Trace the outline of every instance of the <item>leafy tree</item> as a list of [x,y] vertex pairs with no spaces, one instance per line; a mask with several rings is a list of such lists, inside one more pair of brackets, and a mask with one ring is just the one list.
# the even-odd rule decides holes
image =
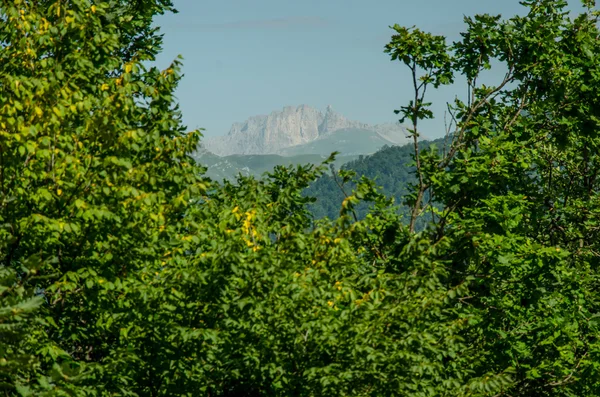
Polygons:
[[[160,50],[160,37],[151,26],[152,16],[172,8],[169,1],[23,1],[0,2],[0,60],[0,184],[1,252],[2,274],[14,280],[5,287],[24,295],[23,305],[43,299],[44,305],[30,329],[30,339],[23,343],[36,352],[38,376],[30,379],[42,389],[88,394],[131,393],[131,380],[143,377],[135,372],[146,358],[128,335],[138,332],[134,319],[148,315],[151,308],[145,305],[143,271],[153,274],[161,269],[161,257],[176,244],[164,229],[178,233],[191,199],[206,188],[197,167],[187,156],[197,145],[198,133],[183,134],[178,110],[172,103],[172,93],[180,77],[178,61],[164,71],[143,66]],[[28,264],[33,264],[38,275],[29,278]],[[142,381],[151,382],[152,374],[147,373]],[[10,354],[12,347],[3,347],[3,354]]]
[[[211,395],[326,395],[331,396],[400,395],[430,396],[460,391],[461,378],[467,377],[476,354],[460,355],[471,350],[464,342],[460,334],[465,318],[449,302],[463,293],[460,286],[448,292],[443,281],[449,276],[443,262],[428,259],[445,250],[444,242],[433,247],[427,239],[410,235],[393,211],[387,208],[390,204],[367,182],[360,184],[353,196],[345,201],[341,216],[336,223],[325,221],[313,226],[305,208],[308,199],[301,193],[321,171],[308,166],[295,169],[278,168],[267,180],[242,179],[212,192],[188,216],[197,220],[195,229],[190,230],[187,262],[175,259],[166,260],[164,272],[154,280],[159,291],[172,291],[170,305],[163,305],[153,318],[167,322],[159,325],[164,341],[184,357],[168,367],[163,359],[157,361],[169,382],[160,392],[165,395],[202,392]],[[352,212],[359,199],[374,200],[377,211],[360,222],[353,221]]]
[[[599,72],[597,59],[600,49],[597,11],[593,1],[584,1],[585,12],[572,18],[566,10],[567,2],[559,0],[534,0],[522,2],[529,10],[526,16],[502,20],[500,16],[480,15],[465,19],[467,29],[460,41],[447,46],[442,38],[396,26],[396,32],[386,50],[391,56],[407,65],[416,82],[415,94],[418,99],[399,111],[403,116],[417,120],[432,116],[422,95],[428,86],[451,83],[456,73],[466,77],[469,96],[464,100],[457,99],[450,109],[453,119],[453,143],[448,153],[416,153],[418,182],[407,202],[413,206],[413,217],[432,211],[438,215],[433,238],[451,239],[453,248],[446,258],[455,285],[469,284],[469,293],[459,303],[476,318],[464,336],[486,356],[474,373],[510,374],[510,384],[471,382],[470,391],[493,395],[591,396],[599,393],[598,372],[597,274],[598,254],[598,146]],[[507,74],[495,87],[479,83],[481,72],[500,63]],[[421,198],[427,192],[444,207],[441,211],[424,204]]]

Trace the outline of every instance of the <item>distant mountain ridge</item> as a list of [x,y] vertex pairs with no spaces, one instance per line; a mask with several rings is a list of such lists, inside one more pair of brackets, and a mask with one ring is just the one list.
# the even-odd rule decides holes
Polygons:
[[[318,145],[318,140],[329,136],[336,132],[341,136],[343,131],[351,131],[355,134],[362,132],[366,135],[372,135],[371,141],[376,142],[382,146],[386,144],[391,145],[401,145],[408,142],[406,128],[398,124],[383,124],[373,125],[349,120],[328,106],[324,113],[307,105],[301,105],[296,107],[290,106],[284,107],[282,111],[275,111],[268,115],[254,116],[242,123],[234,123],[226,136],[210,138],[203,141],[204,148],[213,153],[220,156],[227,156],[237,154],[249,155],[264,154],[271,154],[288,155],[295,152],[292,148],[313,143]],[[374,152],[377,148],[362,148],[368,152]]]

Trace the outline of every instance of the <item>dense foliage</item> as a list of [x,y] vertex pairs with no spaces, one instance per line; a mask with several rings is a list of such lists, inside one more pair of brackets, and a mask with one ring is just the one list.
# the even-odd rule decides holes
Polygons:
[[[172,94],[180,78],[178,61],[162,72],[150,66],[160,48],[160,36],[152,26],[152,16],[173,9],[169,0],[106,1],[2,0],[0,6],[0,391],[3,395],[258,396],[599,396],[598,300],[600,131],[600,35],[594,2],[585,0],[586,12],[572,19],[561,0],[527,0],[528,14],[506,20],[485,14],[466,19],[467,29],[460,41],[448,45],[443,37],[397,26],[385,52],[410,71],[416,98],[397,112],[412,123],[414,178],[401,203],[408,208],[406,224],[389,198],[384,197],[366,177],[348,186],[335,220],[314,221],[307,206],[315,201],[304,193],[334,159],[321,166],[277,167],[263,180],[241,177],[235,184],[210,182],[189,155],[198,145],[199,132],[185,133]],[[453,122],[448,131],[449,146],[425,150],[419,144],[419,121],[432,116],[425,96],[427,89],[451,83],[458,74],[466,77],[469,97],[450,106]],[[480,85],[477,77],[494,63],[503,63],[508,73],[496,87]],[[379,182],[397,189],[404,175],[387,175]],[[341,185],[350,182],[354,174],[344,169],[335,176]],[[405,165],[410,154],[403,148],[401,159]]]
[[183,219],[190,200],[205,189],[197,168],[185,155],[197,146],[198,133],[184,135],[177,110],[172,103],[172,94],[178,79],[178,63],[163,72],[142,65],[153,58],[160,40],[151,26],[153,15],[171,8],[167,1],[98,2],[75,0],[67,2],[33,1],[3,1],[0,5],[1,76],[0,89],[0,163],[1,225],[0,230],[2,273],[9,289],[1,292],[14,308],[6,323],[16,323],[36,299],[44,301],[34,321],[27,323],[27,340],[2,348],[2,356],[13,351],[37,358],[30,365],[4,375],[9,392],[15,387],[23,394],[36,394],[57,388],[65,392],[97,394],[104,390],[135,390],[151,373],[132,374],[128,368],[146,368],[138,364],[148,359],[140,349],[153,332],[145,326],[146,316],[133,308],[145,306],[147,282],[144,275],[159,271],[163,254],[179,245],[175,235],[184,228]]
[[[490,386],[490,392],[505,395],[593,396],[599,394],[598,371],[598,272],[598,212],[600,159],[598,155],[600,47],[597,12],[593,1],[584,1],[585,13],[570,18],[566,1],[523,1],[530,9],[527,15],[504,21],[495,16],[481,15],[464,19],[468,27],[460,42],[447,46],[443,38],[398,26],[386,52],[407,66],[415,82],[415,99],[398,111],[405,118],[411,119],[416,142],[418,120],[432,116],[424,96],[427,88],[451,83],[458,72],[467,78],[469,97],[462,101],[457,99],[450,109],[454,121],[453,143],[448,153],[416,153],[418,184],[407,201],[413,209],[413,217],[432,210],[439,217],[434,232],[440,239],[450,239],[454,248],[447,258],[454,285],[468,285],[468,295],[460,299],[460,304],[478,319],[466,331],[469,339],[486,355],[483,366],[475,371],[511,375],[508,387]],[[482,71],[491,67],[492,63],[504,64],[506,75],[495,87],[477,83]],[[444,206],[442,210],[422,204],[425,193]]]

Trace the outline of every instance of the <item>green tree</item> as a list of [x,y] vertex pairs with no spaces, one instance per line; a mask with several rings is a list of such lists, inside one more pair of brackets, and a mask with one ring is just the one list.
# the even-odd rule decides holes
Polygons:
[[[178,61],[163,71],[143,66],[160,50],[160,37],[152,26],[152,16],[171,9],[171,1],[20,1],[0,2],[0,73],[0,178],[1,258],[2,274],[12,275],[15,284],[5,287],[21,291],[26,299],[36,296],[45,302],[31,326],[26,344],[38,356],[37,381],[38,387],[87,394],[130,393],[139,362],[147,359],[129,337],[136,318],[145,316],[151,308],[144,304],[144,271],[153,274],[161,269],[161,257],[172,248],[171,234],[180,229],[190,201],[206,188],[199,169],[187,155],[197,146],[198,132],[185,134],[171,96],[180,77]],[[29,277],[28,264],[34,262],[37,277]],[[3,355],[13,349],[3,345]]]
[[[411,184],[415,183],[413,154],[415,147],[411,144],[406,145],[386,147],[371,155],[363,156],[359,159],[343,164],[341,168],[343,172],[348,171],[356,174],[349,183],[344,184],[334,168],[331,174],[326,174],[319,178],[306,189],[305,194],[316,198],[315,202],[309,205],[310,212],[317,220],[326,216],[334,220],[339,216],[343,200],[356,186],[362,177],[370,178],[381,188],[381,192],[394,199],[398,206],[398,212],[404,216],[404,221],[409,224],[411,212],[407,205],[403,204],[403,200],[409,191]],[[432,144],[442,149],[446,144],[447,139],[441,138],[431,141],[419,141],[420,150],[427,150]],[[372,205],[364,201],[356,209],[357,219],[364,219]],[[422,217],[416,220],[416,230],[421,230],[427,225],[428,219]]]
[[[156,351],[177,352],[182,356],[169,365],[166,360],[156,360],[153,372],[164,374],[165,385],[155,394],[164,395],[182,394],[195,395],[200,390],[208,395],[340,396],[393,395],[433,396],[442,393],[453,395],[470,372],[477,355],[463,340],[460,333],[467,318],[450,303],[463,293],[461,288],[446,289],[444,282],[449,276],[443,262],[429,259],[446,250],[444,241],[434,246],[427,239],[409,234],[387,201],[365,180],[344,203],[341,217],[334,223],[323,221],[314,225],[305,207],[308,200],[301,192],[323,171],[308,166],[295,169],[278,168],[266,180],[242,179],[212,192],[187,215],[197,221],[185,238],[190,244],[182,249],[187,256],[170,256],[154,284],[159,291],[171,291],[169,304],[158,304],[152,327],[162,338]],[[361,199],[375,201],[374,213],[357,223],[351,214]],[[163,302],[163,294],[151,294]],[[146,389],[138,394],[151,394]]]
[[[218,185],[202,178],[202,170],[188,156],[198,145],[198,132],[185,133],[172,94],[180,77],[178,61],[163,72],[148,66],[160,49],[160,36],[152,26],[152,16],[172,9],[170,1],[20,1],[0,1],[0,101],[0,382],[6,395],[181,395],[368,396],[372,395],[461,396],[521,395],[598,396],[597,322],[598,198],[599,63],[598,16],[588,0],[586,13],[570,19],[561,0],[528,0],[529,14],[507,20],[485,15],[468,18],[463,39],[448,46],[443,38],[398,26],[386,51],[410,68],[415,86],[415,100],[398,111],[413,123],[416,181],[405,203],[412,209],[408,227],[370,181],[362,178],[342,201],[339,219],[313,222],[306,207],[313,200],[302,193],[323,171],[323,167],[276,168],[266,179],[240,178],[236,184]],[[448,151],[419,151],[418,120],[432,116],[424,95],[428,87],[452,83],[455,73],[466,76],[470,97],[451,106],[454,126]],[[507,75],[495,88],[478,84],[479,76],[495,60],[506,65]],[[414,232],[424,214],[433,214],[434,224],[420,233]],[[354,177],[346,169],[338,175],[344,184]],[[364,201],[372,204],[363,219],[358,216]]]
[[[398,111],[405,117],[416,120],[432,116],[427,103],[421,98],[428,85],[451,84],[454,75],[462,74],[466,79],[469,96],[449,106],[454,122],[451,129],[452,145],[447,153],[415,153],[419,181],[408,201],[415,217],[430,211],[436,213],[437,221],[431,238],[451,240],[452,249],[446,258],[454,285],[469,285],[468,297],[461,299],[459,305],[474,316],[472,326],[465,330],[465,338],[486,356],[474,370],[481,377],[466,386],[472,394],[523,396],[590,396],[599,394],[598,369],[598,280],[599,146],[600,72],[598,58],[600,47],[597,12],[593,1],[582,1],[586,12],[573,17],[568,14],[566,0],[533,0],[522,2],[529,9],[525,16],[502,20],[500,16],[480,15],[465,19],[467,29],[458,43],[444,44],[443,38],[396,26],[396,32],[386,50],[391,56],[407,65],[415,82],[415,94],[418,99]],[[496,86],[481,85],[481,73],[493,65],[507,73]],[[486,372],[511,374],[510,386],[480,380]],[[421,199],[425,192],[444,207],[440,210],[423,204]]]

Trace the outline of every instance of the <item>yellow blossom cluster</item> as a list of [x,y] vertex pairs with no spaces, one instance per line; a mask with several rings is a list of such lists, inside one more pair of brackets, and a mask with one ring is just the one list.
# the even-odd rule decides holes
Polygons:
[[257,242],[261,237],[252,223],[256,218],[257,213],[255,209],[248,210],[243,217],[239,212],[239,207],[236,206],[232,211],[236,216],[238,220],[242,218],[244,219],[242,225],[243,236],[242,237],[247,246],[255,252],[261,249]]

